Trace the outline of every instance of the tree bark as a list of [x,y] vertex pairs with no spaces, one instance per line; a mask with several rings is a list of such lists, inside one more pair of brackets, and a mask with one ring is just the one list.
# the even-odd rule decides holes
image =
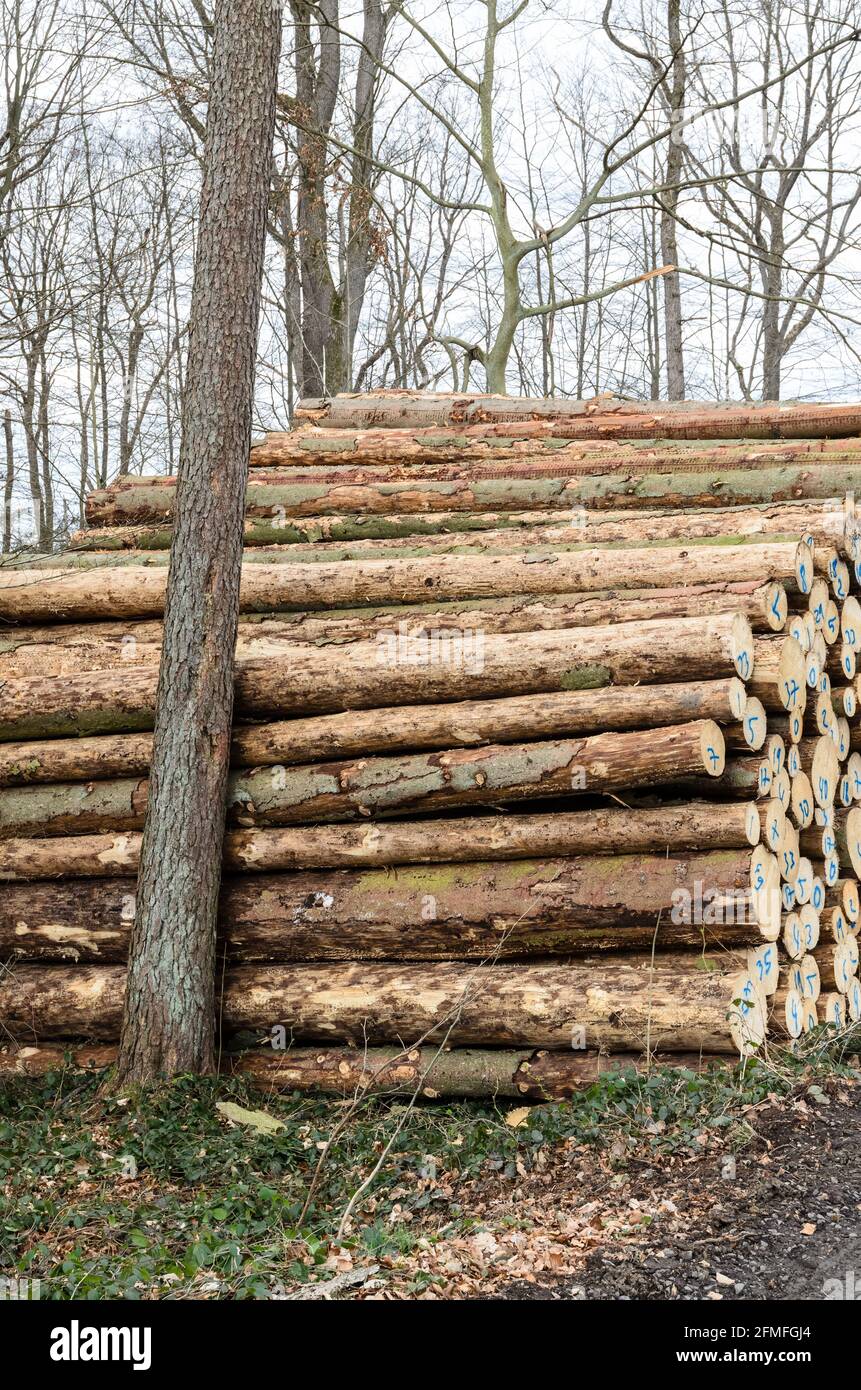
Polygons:
[[[263,873],[340,868],[375,868],[405,864],[474,862],[483,859],[513,860],[543,856],[666,853],[747,848],[759,843],[760,819],[756,803],[686,803],[668,806],[533,814],[383,823],[360,827],[345,825],[227,831],[224,847],[224,867],[232,872]],[[116,877],[137,873],[141,836],[136,831],[31,839],[19,837],[0,840],[0,882],[29,882],[43,879]]]
[[[665,190],[658,199],[662,264],[679,266],[677,214],[684,168],[684,121],[687,82],[686,59],[681,22],[681,0],[667,0],[667,39],[670,51],[669,69],[661,86],[666,93],[665,110],[670,132],[667,140],[664,173]],[[680,275],[676,273],[662,276],[664,309],[667,397],[669,401],[677,402],[685,399],[683,324]]]
[[3,512],[0,545],[0,553],[5,554],[9,553],[12,547],[13,527],[12,507],[15,479],[15,464],[14,441],[11,410],[7,409],[3,411],[4,461]]
[[138,898],[117,1070],[118,1085],[151,1081],[161,1074],[211,1071],[214,1066],[214,988],[215,936],[233,700],[233,668],[241,568],[242,524],[251,436],[251,417],[281,30],[281,10],[269,0],[217,0],[214,14],[211,77],[183,415],[176,531],[172,550],[153,753],[151,797],[141,852]]
[[[586,739],[486,746],[481,748],[362,759],[353,762],[256,769],[230,778],[229,817],[238,825],[275,825],[346,820],[364,817],[572,795],[591,795],[673,783],[690,775],[720,777],[724,766],[724,738],[719,726],[708,719],[688,724],[628,733],[605,733]],[[141,827],[149,799],[149,783],[128,779],[111,782],[8,788],[0,792],[0,837],[134,830]]]
[[[431,1037],[446,1044],[570,1049],[574,1046],[603,1052],[698,1051],[732,1054],[764,1036],[764,1000],[734,955],[701,956],[674,952],[656,957],[634,956],[551,965],[394,964],[245,966],[226,973],[221,1017],[226,1031],[269,1031],[281,1025],[298,1041],[337,1041],[349,1044],[418,1042]],[[110,1041],[118,1037],[127,975],[123,966],[16,965],[0,979],[0,1013],[10,1038],[21,1046],[55,1038],[79,1037]],[[748,1001],[744,1022],[739,1021],[739,998]]]
[[[737,676],[723,680],[552,693],[439,705],[395,707],[238,727],[233,729],[231,759],[233,767],[292,765],[334,758],[466,746],[667,726],[702,719],[711,719],[724,726],[737,726],[746,713],[747,695]],[[147,733],[125,733],[98,737],[52,738],[24,743],[0,743],[0,786],[103,780],[145,775],[149,769],[153,737]]]

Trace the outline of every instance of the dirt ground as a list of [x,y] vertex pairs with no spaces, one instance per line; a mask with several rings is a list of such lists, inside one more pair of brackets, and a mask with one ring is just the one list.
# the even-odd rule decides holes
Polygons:
[[841,1287],[844,1297],[861,1297],[861,1089],[853,1088],[853,1096],[827,1104],[796,1101],[789,1115],[777,1108],[764,1112],[757,1127],[757,1137],[750,1149],[736,1159],[734,1180],[722,1178],[723,1159],[706,1159],[687,1172],[681,1192],[673,1175],[646,1171],[631,1181],[629,1199],[653,1205],[663,1191],[674,1209],[649,1225],[646,1239],[625,1241],[623,1248],[595,1251],[586,1258],[582,1279],[542,1279],[512,1283],[499,1292],[503,1298],[674,1299],[816,1300],[835,1296]]
[[[471,1193],[469,1203],[481,1215],[474,1234],[438,1239],[422,1254],[385,1270],[357,1297],[531,1300],[609,1299],[614,1300],[764,1300],[861,1298],[861,1082],[802,1088],[797,1095],[750,1108],[751,1142],[738,1153],[716,1145],[699,1155],[651,1159],[575,1150],[552,1159],[544,1172],[529,1173],[504,1196],[498,1189]],[[404,1279],[420,1268],[434,1283],[420,1293],[406,1294]]]

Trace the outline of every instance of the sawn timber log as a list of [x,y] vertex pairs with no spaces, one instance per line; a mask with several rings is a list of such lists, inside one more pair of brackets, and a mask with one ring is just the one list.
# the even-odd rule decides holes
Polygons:
[[[234,767],[286,766],[338,758],[439,748],[472,747],[487,743],[516,742],[667,726],[706,718],[728,727],[747,719],[748,699],[742,682],[735,676],[725,680],[607,688],[595,691],[560,691],[482,701],[464,701],[440,705],[409,705],[233,727],[232,762]],[[121,778],[148,773],[153,735],[144,732],[0,743],[0,786]]]
[[[484,859],[507,860],[549,856],[659,853],[675,856],[681,851],[741,849],[760,843],[760,815],[756,803],[689,802],[651,808],[610,808],[549,814],[518,814],[372,824],[232,830],[225,837],[224,868],[236,872],[277,872],[331,868],[371,868],[406,864],[471,862]],[[23,882],[61,878],[113,877],[137,874],[141,837],[137,831],[37,838],[0,839],[0,881]]]
[[[397,601],[404,604],[464,598],[504,597],[516,594],[559,594],[605,590],[611,582],[618,591],[714,582],[716,571],[723,582],[787,582],[796,576],[799,550],[792,542],[760,542],[719,548],[707,545],[590,549],[572,552],[505,555],[465,555],[308,565],[245,563],[242,570],[240,605],[243,611],[309,610]],[[45,622],[67,620],[160,616],[163,611],[167,567],[100,567],[97,586],[87,568],[0,569],[0,616],[9,622]]]
[[[672,953],[653,963],[649,957],[602,959],[599,970],[589,961],[556,965],[389,964],[262,966],[237,967],[224,976],[221,1023],[228,1030],[270,1031],[281,1024],[295,1040],[414,1044],[433,1038],[449,1045],[485,1045],[570,1049],[573,1044],[597,1051],[699,1051],[732,1054],[760,1043],[765,1031],[765,1003],[749,974],[739,970],[734,957],[712,956],[713,968],[703,968],[701,956]],[[126,974],[122,966],[14,965],[0,979],[0,1015],[10,1038],[21,1045],[70,1035],[112,1041],[118,1038]]]
[[[220,905],[220,948],[230,963],[386,960],[500,960],[611,952],[761,946],[754,891],[755,853],[750,848],[668,858],[657,854],[527,860],[229,877],[222,882]],[[135,910],[134,878],[80,880],[72,886],[47,881],[6,886],[0,899],[0,960],[73,960],[86,963],[125,962]]]
[[[265,768],[231,776],[228,795],[230,820],[241,825],[270,825],[347,820],[358,818],[564,796],[581,796],[665,784],[696,775],[719,778],[724,768],[724,739],[720,727],[709,720],[666,728],[518,745],[499,745],[296,767]],[[148,792],[146,780],[127,779],[101,783],[40,785],[0,790],[0,837],[130,830],[142,827]]]
[[[282,647],[268,658],[235,663],[236,713],[240,718],[311,714],[463,700],[481,697],[602,689],[611,685],[659,684],[751,676],[754,668],[754,640],[748,621],[738,614],[489,637],[477,632],[425,636],[394,632],[376,643],[355,643],[343,648]],[[0,741],[152,729],[159,668],[149,666],[70,675],[59,681],[49,677],[9,679],[0,683]]]

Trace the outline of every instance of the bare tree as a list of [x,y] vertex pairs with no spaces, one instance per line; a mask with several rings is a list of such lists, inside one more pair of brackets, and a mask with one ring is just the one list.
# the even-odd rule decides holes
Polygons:
[[[654,182],[664,187],[655,197],[659,206],[660,254],[664,264],[676,266],[679,262],[677,213],[682,190],[685,160],[683,143],[685,110],[688,88],[687,33],[683,33],[682,0],[661,0],[662,19],[646,25],[640,10],[642,30],[636,37],[646,46],[639,47],[613,24],[613,0],[606,0],[602,18],[604,30],[619,49],[647,66],[668,134],[664,142],[663,166]],[[685,399],[684,347],[681,284],[678,274],[663,277],[664,354],[666,369],[666,393],[669,400]],[[653,376],[653,391],[657,384]]]
[[81,96],[81,69],[87,43],[82,19],[71,19],[60,0],[4,0],[0,20],[0,44],[4,53],[2,106],[0,110],[0,238],[4,233],[6,204],[12,193],[41,169],[61,136],[72,112],[76,112]]
[[[821,0],[755,0],[742,11],[725,2],[716,12],[719,26],[694,75],[701,104],[712,102],[717,75],[738,103],[740,93],[754,82],[763,85],[760,103],[746,114],[737,103],[733,119],[709,126],[699,144],[686,146],[694,170],[702,179],[703,197],[710,216],[709,241],[720,250],[727,282],[739,290],[736,319],[729,336],[729,352],[738,387],[750,399],[758,386],[764,400],[780,399],[783,364],[811,324],[830,320],[826,294],[830,279],[839,284],[837,259],[856,246],[861,183],[856,172],[841,170],[837,147],[844,129],[851,146],[861,82],[853,48],[861,13],[855,0],[840,0],[830,7]],[[712,175],[718,168],[731,176],[717,181]]]
[[[382,0],[363,0],[363,26],[356,68],[349,157],[333,150],[331,138],[342,81],[343,54],[337,0],[289,0],[294,28],[295,98],[281,100],[279,107],[295,137],[297,193],[295,218],[275,220],[273,230],[283,241],[293,305],[292,321],[301,323],[301,342],[293,333],[301,392],[311,395],[351,388],[353,351],[369,273],[376,255],[373,212],[375,102],[386,29],[386,16]],[[278,180],[278,200],[292,199],[291,181],[282,177]],[[331,216],[330,201],[336,205],[336,217]]]
[[268,0],[216,0],[199,235],[196,255],[175,528],[168,584],[148,809],[144,831],[117,1075],[120,1086],[185,1071],[205,1072],[214,1068],[215,942],[233,702],[233,674],[254,379],[281,32],[280,9]]

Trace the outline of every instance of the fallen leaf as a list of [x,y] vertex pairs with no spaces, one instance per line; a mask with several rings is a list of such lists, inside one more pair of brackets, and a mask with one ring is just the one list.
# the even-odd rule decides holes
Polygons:
[[284,1124],[265,1112],[258,1110],[248,1110],[232,1102],[217,1102],[216,1108],[223,1116],[234,1123],[246,1125],[264,1134],[274,1134],[284,1129]]
[[522,1126],[531,1113],[530,1107],[522,1107],[514,1110],[510,1111],[506,1117],[506,1124],[510,1127],[516,1128]]

